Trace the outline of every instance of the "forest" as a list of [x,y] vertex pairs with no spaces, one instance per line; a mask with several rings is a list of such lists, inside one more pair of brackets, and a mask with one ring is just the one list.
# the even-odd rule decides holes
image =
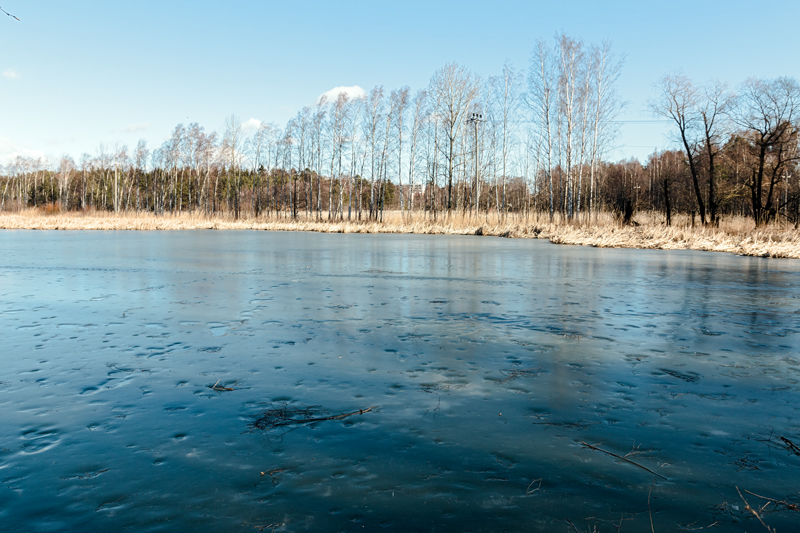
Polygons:
[[412,94],[408,87],[387,90],[379,86],[362,95],[345,92],[303,108],[284,126],[260,122],[254,127],[231,115],[220,131],[208,131],[198,123],[178,124],[163,145],[150,148],[143,139],[134,147],[100,145],[94,152],[54,159],[17,157],[0,169],[0,210],[146,212],[161,214],[190,212],[210,216],[331,220],[382,220],[385,210],[433,217],[456,212],[467,215],[536,213],[589,222],[596,213],[612,213],[624,224],[634,224],[637,211],[658,212],[669,226],[676,214],[691,216],[692,224],[717,225],[722,216],[749,216],[757,227],[772,223],[800,224],[800,183],[797,172],[800,87],[794,78],[750,79],[733,89],[718,80],[699,85],[681,74],[669,74],[656,81],[650,107],[653,115],[669,122],[674,135],[674,147],[654,152],[645,163],[632,159],[610,163],[606,156],[614,147],[623,105],[615,89],[624,65],[608,41],[597,45],[559,34],[553,42],[537,41],[526,71],[506,63],[497,75],[482,79],[465,67],[451,62],[434,72],[428,85]]

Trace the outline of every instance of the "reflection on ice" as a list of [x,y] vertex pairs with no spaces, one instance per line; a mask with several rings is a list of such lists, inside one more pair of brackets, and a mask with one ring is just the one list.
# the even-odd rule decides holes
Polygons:
[[[763,528],[746,509],[737,487],[753,506],[768,503],[759,496],[797,504],[800,447],[799,268],[796,262],[690,252],[603,250],[490,238],[199,231],[174,233],[2,232],[0,302],[4,370],[0,380],[0,518],[8,530],[220,530],[224,531],[399,530],[618,531],[657,530],[708,527],[734,531]],[[771,504],[762,519],[773,528],[790,531],[799,516],[786,505]],[[258,422],[278,408],[279,431]]]

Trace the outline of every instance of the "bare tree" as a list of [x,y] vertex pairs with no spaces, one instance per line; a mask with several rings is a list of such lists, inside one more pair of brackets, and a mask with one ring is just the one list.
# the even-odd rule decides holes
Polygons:
[[408,86],[392,91],[391,98],[394,103],[395,114],[394,127],[396,128],[397,142],[397,153],[398,161],[397,165],[398,181],[398,187],[400,199],[400,209],[402,214],[405,207],[402,174],[402,162],[403,130],[403,121],[405,113],[409,105],[409,94],[410,90]]
[[297,125],[295,120],[290,120],[284,131],[284,135],[281,142],[282,146],[282,165],[284,177],[284,182],[282,185],[282,194],[281,209],[285,203],[285,195],[288,188],[288,204],[292,218],[296,218],[296,197],[294,189],[294,170],[292,162],[293,150]]
[[537,43],[531,62],[530,74],[528,84],[528,105],[532,109],[535,121],[539,126],[539,144],[544,146],[544,151],[546,155],[545,176],[548,185],[549,201],[549,215],[552,222],[554,214],[553,151],[553,111],[555,98],[553,76],[554,69],[553,60],[549,49],[545,41],[541,40]]
[[492,87],[493,97],[500,115],[501,139],[502,196],[500,204],[502,210],[507,211],[506,186],[508,171],[508,164],[509,154],[515,139],[516,130],[519,122],[520,93],[521,77],[507,61],[503,67],[501,76],[491,78],[490,83]]
[[76,168],[73,159],[67,155],[63,155],[60,160],[58,173],[59,189],[59,198],[61,199],[62,209],[66,211],[69,209],[69,186],[72,175]]
[[388,169],[390,162],[391,134],[391,126],[395,119],[399,102],[393,90],[389,99],[388,110],[385,115],[385,124],[382,131],[383,139],[383,145],[380,156],[378,177],[379,175],[377,202],[375,206],[375,217],[378,218],[378,212],[380,221],[383,221],[384,206],[386,195],[386,185],[388,178]]
[[375,189],[376,181],[380,175],[380,153],[377,154],[380,141],[381,127],[384,111],[385,104],[383,86],[372,88],[366,103],[367,113],[363,124],[364,136],[368,144],[370,155],[370,193],[369,218],[372,219],[377,216],[376,205]]
[[328,219],[331,220],[336,214],[336,209],[334,199],[334,175],[337,179],[339,184],[339,196],[341,205],[342,189],[341,183],[342,179],[342,162],[344,147],[346,140],[346,136],[345,129],[347,121],[348,103],[349,99],[347,93],[341,91],[332,105],[330,119],[330,129],[332,145],[331,154],[329,200],[329,208]]
[[[262,209],[262,201],[261,180],[265,173],[264,160],[269,161],[269,144],[271,140],[272,132],[273,128],[271,124],[260,123],[258,128],[254,134],[251,142],[251,146],[253,154],[253,192],[251,200],[252,204],[252,210],[255,217],[258,217]],[[309,195],[309,209],[311,209]]]
[[433,96],[435,109],[441,121],[446,144],[446,151],[445,155],[447,163],[446,175],[447,179],[447,200],[446,207],[449,211],[453,208],[452,195],[453,178],[458,156],[456,145],[463,130],[464,119],[473,101],[478,95],[478,78],[465,67],[453,63],[449,63],[435,72],[430,82],[429,92]]
[[578,100],[580,137],[578,141],[577,182],[575,204],[575,215],[580,217],[583,195],[583,177],[586,158],[588,149],[587,146],[591,128],[590,123],[592,119],[592,115],[589,109],[590,102],[593,102],[592,85],[592,80],[595,74],[594,54],[584,54],[584,61],[580,68],[581,87],[578,92]]
[[794,78],[781,77],[773,80],[748,79],[741,88],[733,118],[737,124],[746,129],[755,157],[756,165],[753,169],[749,184],[753,214],[756,225],[762,225],[770,221],[777,213],[775,202],[775,189],[788,165],[798,160],[798,129],[800,129],[800,86]]
[[559,109],[563,118],[564,130],[563,145],[567,178],[566,189],[566,207],[568,219],[573,216],[575,199],[573,173],[573,147],[577,115],[576,105],[578,97],[580,69],[583,58],[583,43],[562,34],[558,39],[558,55],[559,79],[558,83]]
[[[99,173],[99,182],[97,185],[98,192],[95,196],[95,200],[94,204],[96,208],[98,201],[97,195],[103,193],[103,206],[104,210],[108,206],[106,195],[104,191],[107,184],[108,178],[107,174],[109,169],[109,156],[107,147],[103,142],[98,146],[95,160]],[[35,204],[36,198],[34,194],[34,206]]]
[[[353,207],[354,185],[354,179],[358,165],[358,156],[361,155],[362,166],[366,156],[358,149],[360,145],[357,132],[364,106],[365,100],[363,96],[358,98],[351,98],[348,102],[348,109],[346,115],[348,119],[348,139],[351,144],[351,148],[348,194],[348,220],[351,220]],[[360,210],[360,194],[356,208]]]
[[409,210],[413,215],[414,202],[415,184],[414,180],[417,160],[417,152],[420,135],[426,117],[427,109],[427,92],[424,90],[419,90],[415,96],[413,102],[413,116],[411,130],[408,179],[409,185],[409,196],[407,204]]
[[[305,171],[307,166],[311,164],[310,160],[313,160],[313,135],[312,128],[313,124],[312,111],[311,107],[305,106],[299,111],[294,120],[296,141],[298,160],[298,173],[303,179],[303,184],[306,190],[304,195],[307,201],[307,211],[310,216],[312,208],[313,200],[313,178],[311,183],[306,182],[307,173]],[[296,202],[299,201],[296,197]]]
[[730,110],[732,96],[727,89],[726,85],[716,80],[703,88],[703,100],[698,109],[702,124],[702,132],[705,145],[705,153],[708,165],[708,204],[710,223],[714,225],[718,225],[718,210],[717,192],[715,187],[716,179],[716,170],[715,159],[721,149],[722,135],[727,132],[726,123],[727,114]]
[[424,209],[425,213],[435,220],[437,215],[437,201],[436,196],[440,171],[439,157],[440,151],[440,115],[435,111],[435,107],[432,104],[425,120],[423,129],[425,142],[424,146],[426,183],[424,187],[423,194]]
[[[188,200],[188,207],[190,211],[194,209],[196,203],[197,208],[200,209],[202,204],[202,198],[206,189],[201,181],[201,178],[205,164],[204,157],[206,137],[203,127],[196,123],[191,123],[187,128],[185,139],[185,162],[189,175]],[[192,198],[193,184],[194,180],[194,203]]]
[[313,118],[314,137],[315,157],[316,162],[315,167],[317,179],[317,219],[321,220],[322,206],[321,202],[322,194],[322,170],[323,148],[322,135],[328,104],[326,96],[322,96],[318,102],[316,111]]
[[613,54],[610,41],[604,41],[602,45],[593,49],[595,74],[594,99],[594,114],[592,144],[590,159],[590,188],[588,206],[590,215],[593,209],[596,193],[596,177],[597,163],[602,153],[602,140],[607,132],[610,123],[617,115],[624,105],[618,98],[615,89],[615,84],[621,72],[623,60],[615,58]]
[[[241,155],[242,133],[242,124],[239,118],[235,115],[231,115],[226,118],[224,126],[225,130],[223,140],[223,149],[226,155],[227,169],[227,178],[229,210],[231,209],[230,201],[233,203],[232,207],[236,220],[239,216],[239,198],[240,176],[238,161]],[[233,190],[231,191],[231,182],[233,182]]]
[[697,112],[700,96],[698,91],[687,77],[679,74],[665,75],[658,83],[657,86],[661,94],[659,99],[650,103],[650,108],[657,114],[674,122],[678,128],[680,141],[686,153],[697,203],[700,215],[701,223],[705,224],[706,220],[705,203],[700,189],[696,159],[699,149],[699,144],[697,136],[700,117]]
[[218,155],[219,149],[217,138],[217,132],[213,130],[210,134],[202,136],[200,164],[204,167],[203,193],[204,205],[204,211],[207,213],[211,212],[216,214],[217,206],[217,195],[219,175],[219,169],[216,169],[214,183],[213,196],[210,190],[210,180],[212,167],[214,166]]
[[146,142],[144,139],[140,139],[137,144],[135,155],[135,166],[136,188],[136,208],[137,212],[141,209],[140,194],[141,187],[140,183],[140,179],[143,173],[146,173],[147,161],[149,155],[149,151],[146,146]]
[[87,185],[87,174],[90,173],[91,167],[91,163],[92,159],[90,154],[84,152],[81,156],[80,160],[81,168],[81,209],[86,209],[87,207],[86,189]]
[[[174,212],[181,209],[182,191],[178,191],[178,176],[182,166],[182,162],[185,145],[185,139],[186,131],[184,125],[179,123],[174,129],[171,138],[166,142],[164,147],[166,156],[169,162],[170,178],[171,186],[168,191],[170,196],[169,204],[170,209]],[[166,192],[166,188],[162,189]]]

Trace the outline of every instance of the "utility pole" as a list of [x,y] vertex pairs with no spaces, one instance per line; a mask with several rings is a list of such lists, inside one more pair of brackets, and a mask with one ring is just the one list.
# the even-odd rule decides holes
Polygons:
[[478,124],[484,120],[482,114],[472,112],[467,121],[467,122],[474,125],[474,137],[475,141],[474,152],[475,176],[474,193],[474,200],[473,204],[474,210],[474,214],[477,216],[479,208],[479,184],[478,161]]

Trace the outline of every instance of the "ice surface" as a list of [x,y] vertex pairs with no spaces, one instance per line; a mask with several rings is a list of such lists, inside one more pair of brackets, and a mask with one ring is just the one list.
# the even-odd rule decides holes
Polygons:
[[[243,232],[51,232],[0,231],[0,327],[0,522],[7,531],[254,531],[348,530],[559,531],[649,531],[651,517],[656,531],[714,526],[717,532],[761,529],[735,488],[757,509],[770,502],[755,495],[797,504],[800,495],[800,391],[800,262],[697,252],[621,250],[555,246],[545,242],[474,237]],[[377,410],[338,419],[260,430],[252,424],[271,408],[333,416],[372,407]],[[765,509],[763,520],[780,531],[794,531],[800,513],[774,503]]]

